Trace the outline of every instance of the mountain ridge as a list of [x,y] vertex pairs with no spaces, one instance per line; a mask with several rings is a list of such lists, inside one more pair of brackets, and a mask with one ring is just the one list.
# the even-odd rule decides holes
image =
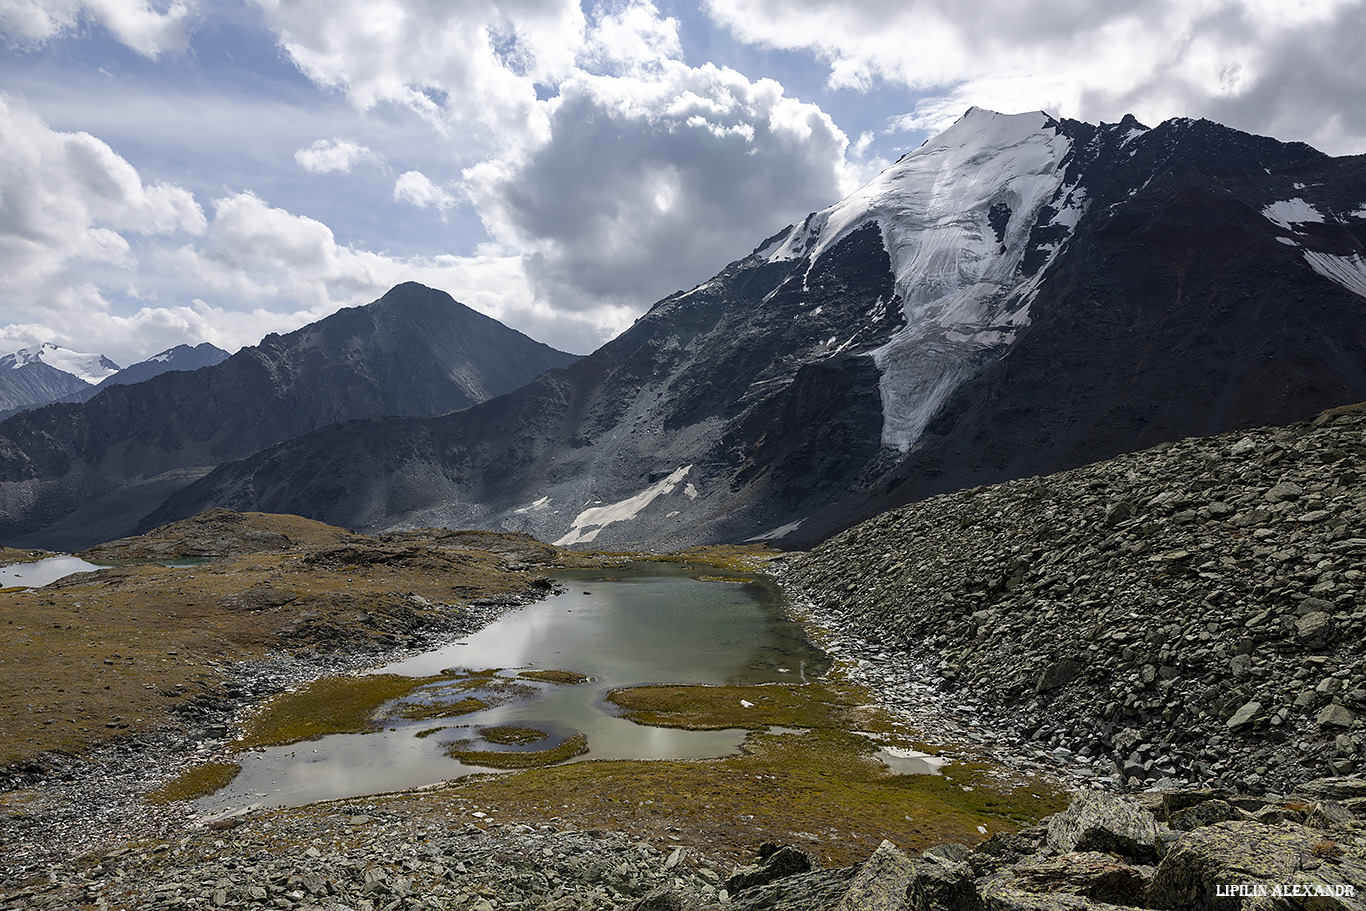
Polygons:
[[0,536],[32,546],[77,548],[127,532],[165,497],[224,460],[242,457],[279,441],[339,421],[366,415],[439,413],[461,408],[522,384],[550,366],[572,362],[575,357],[542,345],[454,301],[446,294],[408,282],[394,288],[372,306],[346,309],[285,336],[273,334],[211,368],[163,374],[134,385],[111,386],[84,404],[52,404],[0,422]]
[[[551,540],[638,546],[759,538],[802,548],[883,509],[942,491],[1066,468],[1165,440],[1305,417],[1366,395],[1366,344],[1355,277],[1366,242],[1366,169],[1361,158],[1333,159],[1307,146],[1248,135],[1207,121],[1174,120],[1149,129],[1131,117],[1097,126],[1035,114],[1001,115],[976,109],[852,196],[779,232],[704,284],[665,299],[573,371],[461,416],[390,426],[346,441],[337,429],[219,469],[163,506],[148,522],[178,518],[211,505],[304,512],[330,522],[367,528],[466,523],[526,532]],[[356,466],[341,486],[305,476],[317,455],[345,446]],[[534,399],[545,411],[541,419],[509,417]]]

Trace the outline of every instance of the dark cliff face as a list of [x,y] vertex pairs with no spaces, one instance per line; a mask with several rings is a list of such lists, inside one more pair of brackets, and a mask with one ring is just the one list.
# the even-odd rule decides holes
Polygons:
[[370,306],[348,309],[290,334],[268,336],[259,346],[244,349],[216,366],[190,372],[165,373],[139,384],[111,386],[84,404],[59,404],[18,415],[0,425],[0,538],[50,546],[79,546],[128,529],[167,495],[220,462],[249,455],[269,445],[334,422],[368,416],[431,414],[462,408],[513,389],[550,368],[572,362],[576,358],[533,341],[429,288],[405,283]]

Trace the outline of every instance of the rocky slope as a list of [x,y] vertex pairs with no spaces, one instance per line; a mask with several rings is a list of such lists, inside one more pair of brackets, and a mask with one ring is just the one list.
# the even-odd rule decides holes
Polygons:
[[405,803],[341,803],[232,819],[165,841],[128,845],[52,865],[46,879],[0,892],[5,909],[78,907],[172,909],[200,906],[338,911],[342,909],[596,909],[600,911],[971,911],[1119,911],[1126,908],[1232,911],[1236,909],[1352,911],[1366,891],[1366,778],[1330,778],[1310,782],[1294,794],[1253,798],[1206,790],[1151,791],[1138,800],[1092,792],[1080,793],[1068,809],[1018,833],[996,835],[975,846],[940,844],[912,858],[888,841],[855,867],[824,870],[812,855],[794,846],[762,845],[756,864],[730,869],[697,848],[651,844],[611,832],[563,829],[554,822],[508,825],[467,799],[445,804],[435,815],[419,796]]
[[939,687],[948,701],[992,722],[1006,736],[1091,765],[1092,773],[1132,787],[1164,781],[1259,790],[1362,769],[1366,724],[1366,489],[1366,410],[1359,406],[1325,413],[1312,422],[1178,442],[1062,473],[935,497],[864,522],[795,561],[788,578],[828,624],[862,631]]
[[1332,159],[1305,145],[1252,136],[1205,121],[1173,120],[1149,130],[1132,119],[1096,126],[1034,113],[1006,116],[977,109],[835,206],[781,231],[707,282],[661,301],[626,332],[576,365],[497,401],[440,419],[360,422],[326,429],[220,469],[167,502],[151,522],[183,517],[210,506],[295,512],[361,530],[434,524],[519,530],[566,545],[665,546],[762,537],[803,548],[891,506],[974,485],[1061,470],[1167,440],[1297,420],[1366,396],[1366,157]]
[[14,416],[0,425],[0,539],[13,544],[71,551],[126,534],[165,497],[224,461],[243,457],[289,438],[338,421],[380,415],[423,415],[449,412],[515,389],[547,370],[576,360],[468,309],[443,293],[411,283],[397,286],[370,306],[346,309],[286,336],[273,335],[210,368],[162,374],[134,385],[113,385],[84,404],[56,404]]

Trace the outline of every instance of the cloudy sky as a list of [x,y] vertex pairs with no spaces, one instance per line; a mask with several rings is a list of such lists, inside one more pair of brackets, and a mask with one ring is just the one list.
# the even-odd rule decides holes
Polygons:
[[0,0],[0,353],[48,340],[130,363],[178,343],[208,341],[230,350],[377,297],[400,280],[422,281],[555,347],[584,354],[627,326],[657,298],[697,284],[783,226],[828,205],[975,105],[1006,112],[1037,110],[1099,123],[1133,113],[1150,125],[1173,116],[1203,117],[1339,154],[1366,153],[1366,0],[861,0],[708,0],[692,5],[655,0]]

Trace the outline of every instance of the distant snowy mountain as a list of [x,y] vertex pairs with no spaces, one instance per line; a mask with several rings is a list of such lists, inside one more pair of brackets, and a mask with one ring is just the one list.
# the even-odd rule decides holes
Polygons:
[[141,362],[136,363],[108,376],[76,400],[85,401],[104,389],[114,385],[127,385],[142,382],[167,372],[193,370],[218,364],[229,357],[228,352],[209,343],[202,343],[196,346],[179,345],[161,352]]
[[1182,437],[1304,419],[1327,407],[1366,398],[1366,157],[1332,159],[1307,146],[1245,134],[1207,121],[1173,120],[1150,129],[1131,118],[1097,126],[1034,113],[1009,116],[976,109],[846,199],[787,228],[698,287],[661,300],[626,332],[587,357],[483,404],[438,417],[377,417],[318,429],[216,469],[166,500],[142,525],[182,518],[208,506],[293,512],[361,530],[437,525],[517,529],[568,545],[659,546],[753,539],[803,546],[882,509],[939,492],[1067,468]]
[[0,359],[0,369],[19,369],[26,365],[40,363],[73,375],[87,384],[95,384],[122,369],[104,355],[74,352],[50,342],[33,347],[22,349]]
[[119,366],[102,355],[74,352],[52,343],[45,343],[0,357],[0,419],[22,410],[79,396],[103,380],[119,371]]

